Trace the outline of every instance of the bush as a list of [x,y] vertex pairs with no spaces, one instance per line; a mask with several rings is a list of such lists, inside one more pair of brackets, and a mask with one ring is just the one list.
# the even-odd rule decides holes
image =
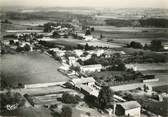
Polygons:
[[98,101],[96,97],[91,95],[86,95],[84,98],[85,102],[89,105],[89,107],[93,108],[91,107],[98,107],[98,102],[96,101]]
[[151,42],[150,49],[153,51],[162,51],[163,49],[162,42],[159,40],[152,40]]
[[65,103],[72,104],[76,104],[82,99],[80,97],[76,95],[74,96],[68,93],[64,93],[62,96],[62,101]]
[[1,110],[7,110],[6,106],[9,105],[13,105],[18,104],[18,108],[19,106],[23,106],[25,102],[24,98],[22,97],[20,93],[11,93],[9,90],[8,92],[4,94],[0,94],[0,100],[1,106]]
[[62,109],[61,117],[72,117],[72,108],[68,107],[69,106],[64,106]]
[[132,41],[131,43],[127,45],[127,47],[136,48],[134,49],[139,49],[143,48],[143,45],[142,44],[138,42]]
[[99,107],[102,109],[104,109],[109,106],[110,106],[111,102],[115,101],[114,100],[113,95],[114,97],[114,92],[111,90],[109,86],[103,86],[99,93],[98,98]]

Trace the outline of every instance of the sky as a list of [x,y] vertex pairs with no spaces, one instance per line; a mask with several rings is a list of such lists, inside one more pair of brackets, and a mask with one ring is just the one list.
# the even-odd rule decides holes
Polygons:
[[40,7],[38,6],[45,7],[103,7],[120,8],[168,8],[168,0],[0,0],[0,6],[27,6]]

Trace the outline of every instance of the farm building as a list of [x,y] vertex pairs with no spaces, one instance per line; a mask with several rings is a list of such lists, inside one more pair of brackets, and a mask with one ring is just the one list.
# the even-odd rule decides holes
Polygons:
[[97,97],[98,97],[99,93],[99,89],[97,89],[94,87],[89,86],[85,85],[81,85],[80,88],[82,89],[80,89],[83,94],[87,95],[91,95]]
[[59,67],[58,70],[67,71],[68,71],[70,66],[68,64],[64,64],[63,62],[62,66]]
[[75,87],[76,89],[80,90],[83,94],[88,95],[92,95],[96,97],[97,97],[99,93],[100,87],[99,87],[94,83],[96,82],[94,78],[92,77],[87,77],[89,78],[74,79],[72,79],[69,83]]
[[65,50],[61,50],[58,48],[52,48],[49,50],[56,52],[57,55],[61,57],[64,56],[66,51]]
[[42,30],[6,30],[7,33],[20,33],[24,34],[35,33],[40,33],[44,31]]
[[73,50],[73,51],[76,55],[80,57],[84,52],[83,50]]
[[30,84],[26,84],[25,83],[24,88],[28,89],[31,88],[40,88],[44,87],[55,86],[64,84],[66,82],[53,82],[51,83],[44,83]]
[[137,71],[137,66],[134,64],[126,64],[126,68],[129,69],[134,69],[132,70]]
[[70,82],[73,86],[74,84],[74,86],[83,84],[92,85],[96,82],[94,78],[92,77],[87,77],[89,78],[84,78],[78,79],[80,78],[76,79],[72,79]]
[[82,72],[84,73],[89,72],[97,72],[95,71],[100,72],[102,68],[103,68],[101,64],[94,64],[96,65],[92,65],[80,66],[81,73]]
[[136,101],[127,101],[129,102],[125,102],[116,104],[115,113],[116,115],[121,116],[129,116],[136,117],[140,117],[141,109],[141,105]]
[[83,56],[79,58],[83,61],[85,61],[91,58],[91,54],[86,55],[88,56]]
[[87,35],[89,36],[84,36],[84,40],[87,41],[89,41],[98,40],[91,35]]
[[96,54],[98,56],[102,55],[105,51],[104,49],[96,49],[98,50],[94,50],[86,51],[90,54]]
[[76,58],[71,56],[72,57],[68,57],[69,63],[69,65],[75,65],[77,59]]

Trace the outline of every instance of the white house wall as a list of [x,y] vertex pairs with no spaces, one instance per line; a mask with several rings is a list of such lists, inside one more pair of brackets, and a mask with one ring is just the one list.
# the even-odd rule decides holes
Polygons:
[[128,110],[125,111],[125,115],[128,116],[129,115],[135,117],[140,117],[140,112],[141,108],[139,107],[137,108],[136,108]]

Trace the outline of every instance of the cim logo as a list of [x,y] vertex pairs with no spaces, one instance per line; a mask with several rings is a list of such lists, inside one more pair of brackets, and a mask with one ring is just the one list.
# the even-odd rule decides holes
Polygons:
[[9,104],[6,106],[7,110],[11,111],[17,109],[18,108],[18,104],[16,103],[17,104],[9,105]]

